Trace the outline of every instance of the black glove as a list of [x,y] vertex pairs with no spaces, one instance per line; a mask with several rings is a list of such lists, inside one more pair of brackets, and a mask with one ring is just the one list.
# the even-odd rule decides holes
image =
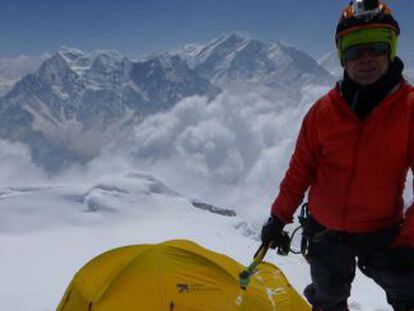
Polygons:
[[286,224],[275,216],[273,214],[262,227],[261,235],[261,239],[263,244],[269,245],[269,247],[273,249],[281,245],[281,244],[283,237],[283,229],[285,225]]
[[389,248],[388,255],[388,259],[391,266],[396,269],[405,272],[413,272],[414,270],[414,248],[413,248],[409,246],[396,246],[398,247],[393,247]]

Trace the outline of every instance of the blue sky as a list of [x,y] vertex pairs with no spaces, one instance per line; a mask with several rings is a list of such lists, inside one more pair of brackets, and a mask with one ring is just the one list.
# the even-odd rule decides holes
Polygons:
[[[182,44],[194,42],[204,43],[223,33],[236,30],[247,32],[262,40],[269,41],[279,40],[296,46],[317,57],[334,48],[333,35],[338,17],[347,0],[208,0],[77,0],[0,0],[0,57],[22,54],[36,55],[45,52],[53,52],[63,45],[77,47],[85,50],[102,49],[115,49],[130,56],[172,49]],[[400,53],[404,59],[414,54],[414,22],[411,15],[414,10],[414,1],[388,1],[401,25]]]

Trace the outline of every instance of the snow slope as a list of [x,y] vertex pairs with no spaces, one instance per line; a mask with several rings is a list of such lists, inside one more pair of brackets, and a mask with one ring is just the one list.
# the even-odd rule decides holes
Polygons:
[[[67,285],[76,271],[93,257],[107,250],[127,244],[154,243],[174,239],[189,239],[215,251],[223,253],[247,265],[258,246],[257,233],[249,224],[238,216],[226,216],[195,207],[190,198],[181,195],[151,175],[133,172],[125,175],[107,175],[93,182],[46,185],[26,187],[8,187],[0,190],[0,209],[2,213],[0,224],[0,247],[3,251],[0,261],[0,309],[11,311],[29,310],[36,311],[54,310]],[[385,300],[380,290],[374,286],[371,281],[362,278],[358,275],[351,300],[352,310],[376,311],[387,310]],[[292,284],[301,292],[309,281],[308,266],[301,256],[291,255],[281,258],[273,252],[268,254],[267,259],[277,264],[287,275]]]

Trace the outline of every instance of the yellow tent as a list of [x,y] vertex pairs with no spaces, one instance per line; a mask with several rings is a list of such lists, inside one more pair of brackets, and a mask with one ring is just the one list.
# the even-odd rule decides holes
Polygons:
[[68,287],[56,311],[133,311],[234,311],[238,310],[259,311],[277,310],[290,311],[303,311],[310,310],[309,306],[290,285],[281,271],[274,265],[267,263],[260,264],[257,271],[252,277],[249,285],[245,291],[240,289],[238,275],[245,267],[228,257],[208,250],[192,242],[184,240],[175,240],[153,245],[135,245],[118,248],[100,255],[88,263],[77,273]]

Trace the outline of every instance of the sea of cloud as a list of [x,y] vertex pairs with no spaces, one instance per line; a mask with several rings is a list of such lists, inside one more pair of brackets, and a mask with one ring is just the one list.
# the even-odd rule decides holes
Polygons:
[[221,207],[234,209],[241,216],[257,225],[268,215],[269,207],[277,193],[279,185],[286,171],[302,120],[309,108],[328,88],[309,86],[303,90],[302,100],[298,102],[288,101],[272,101],[256,93],[238,94],[224,92],[211,101],[203,97],[192,97],[182,100],[171,110],[151,116],[136,127],[134,132],[125,140],[111,142],[99,155],[85,166],[75,165],[56,176],[48,176],[31,162],[29,150],[23,145],[0,141],[0,163],[3,163],[0,176],[0,186],[40,183],[58,184],[94,181],[106,175],[123,174],[136,171],[152,174],[180,193]]
[[244,94],[225,92],[210,101],[203,97],[193,97],[182,100],[172,110],[151,116],[137,126],[131,136],[124,140],[112,142],[94,159],[85,166],[75,165],[56,176],[47,176],[31,162],[29,150],[23,145],[0,141],[0,159],[3,166],[0,176],[0,186],[42,183],[57,184],[93,181],[110,174],[123,174],[133,171],[138,171],[152,174],[182,194],[220,206],[236,210],[241,216],[254,222],[262,222],[269,212],[269,206],[277,193],[278,186],[286,170],[303,117],[313,102],[328,89],[322,87],[309,86],[303,90],[303,97],[301,101],[273,101],[253,92]]
[[34,184],[45,182],[47,178],[43,171],[39,168],[31,161],[30,150],[26,145],[19,143],[12,143],[4,140],[0,140],[0,187],[14,186],[16,185],[33,183]]
[[[302,100],[298,102],[287,101],[273,101],[253,92],[244,94],[224,92],[211,101],[203,97],[192,97],[182,100],[171,110],[151,116],[136,127],[129,137],[121,141],[112,141],[102,150],[101,154],[86,165],[75,165],[55,176],[48,176],[39,168],[31,162],[29,149],[22,144],[0,141],[0,163],[2,163],[0,178],[0,187],[33,184],[75,184],[79,182],[93,182],[105,176],[126,174],[135,171],[152,174],[180,193],[221,207],[233,209],[242,217],[258,226],[268,214],[270,205],[277,194],[279,185],[286,171],[302,120],[311,105],[327,91],[326,87],[309,86],[302,91]],[[411,177],[405,196],[411,197]]]
[[220,206],[234,209],[243,216],[256,222],[268,215],[269,206],[275,195],[279,184],[287,167],[303,117],[309,107],[326,89],[322,88],[310,88],[304,91],[304,96],[301,102],[272,102],[256,93],[244,94],[223,93],[210,102],[203,98],[189,98],[182,101],[171,111],[150,117],[137,127],[133,136],[127,144],[128,153],[134,160],[141,170],[148,170],[178,190],[187,194]]

